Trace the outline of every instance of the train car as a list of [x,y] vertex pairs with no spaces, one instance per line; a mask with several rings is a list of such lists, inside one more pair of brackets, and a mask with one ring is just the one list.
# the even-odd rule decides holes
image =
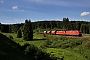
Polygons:
[[53,31],[44,31],[44,34],[48,34],[55,35],[59,35],[72,36],[82,36],[82,33],[80,31],[76,30],[67,30],[69,31],[65,30],[63,31],[57,30]]
[[73,31],[72,29],[71,31],[67,31],[66,30],[65,35],[76,36],[82,36],[82,33],[80,31],[76,30]]
[[56,35],[65,35],[65,31],[56,30]]
[[47,31],[44,31],[44,34],[47,34]]
[[51,34],[54,35],[56,34],[56,31],[51,31]]
[[51,34],[51,31],[44,31],[44,34]]
[[47,31],[47,34],[51,34],[51,31]]

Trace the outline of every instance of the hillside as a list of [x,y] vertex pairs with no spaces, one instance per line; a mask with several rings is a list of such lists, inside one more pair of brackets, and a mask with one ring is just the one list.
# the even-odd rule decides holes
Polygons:
[[[49,53],[52,58],[53,56],[59,58],[65,57],[64,58],[64,60],[90,60],[90,34],[83,34],[82,37],[70,36],[58,36],[52,35],[54,36],[50,35],[49,35],[45,37],[44,38],[43,34],[34,33],[34,37],[33,41],[25,41],[21,38],[16,38],[17,34],[13,33],[2,33],[6,36],[9,37],[11,35],[13,37],[13,41],[20,44],[21,45],[25,44],[26,43],[33,44],[38,47],[42,47],[42,49],[43,49],[48,53]],[[48,47],[44,47],[44,45],[46,46]],[[53,43],[50,43],[51,42]]]
[[30,60],[30,58],[23,53],[20,49],[20,45],[16,43],[2,34],[0,32],[0,60]]

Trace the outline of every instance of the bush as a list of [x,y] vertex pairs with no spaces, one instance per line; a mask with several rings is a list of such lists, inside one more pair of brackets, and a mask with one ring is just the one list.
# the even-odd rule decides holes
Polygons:
[[61,43],[60,42],[62,41],[54,41],[53,43],[52,41],[51,47],[56,48],[57,48],[61,47]]
[[50,60],[54,60],[52,59],[51,58],[49,54],[45,52],[40,49],[39,49],[35,46],[31,44],[30,45],[26,47],[25,54],[26,54],[31,57],[32,57],[32,60]]
[[21,48],[24,52],[26,50],[27,46],[31,45],[27,43],[26,43],[22,46],[21,47]]
[[90,40],[86,40],[82,43],[86,43],[83,45],[88,49],[90,49]]
[[10,34],[8,37],[9,39],[13,39],[13,38]]
[[30,56],[31,55],[33,55],[33,53],[36,53],[38,49],[38,48],[31,44],[25,48],[27,49],[25,50],[26,54]]
[[17,33],[17,38],[22,38],[22,33],[20,29],[19,29]]
[[72,48],[82,44],[82,41],[81,40],[77,38],[78,39],[74,38],[69,38],[61,36],[47,36],[46,39],[47,39],[44,43],[43,45],[46,47],[57,48],[61,48],[59,47],[64,48]]

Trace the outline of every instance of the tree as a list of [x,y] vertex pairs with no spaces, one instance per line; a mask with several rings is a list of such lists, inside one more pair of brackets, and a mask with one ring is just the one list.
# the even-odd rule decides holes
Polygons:
[[[55,60],[55,59],[53,59],[50,57],[50,54],[49,54],[38,48],[38,47],[34,46],[33,44],[27,45],[25,52],[26,55],[30,56],[32,58],[32,60]],[[57,60],[57,59],[56,60]]]
[[67,18],[63,18],[63,29],[64,29],[68,30],[69,28],[69,19]]
[[17,38],[22,38],[22,33],[20,28],[17,33]]
[[24,40],[28,40],[26,41],[30,40],[33,40],[33,32],[32,25],[30,20],[25,20],[25,23],[23,29],[23,36]]
[[76,30],[80,30],[81,24],[80,22],[76,22]]
[[13,24],[11,28],[13,33],[17,33],[17,32],[19,29],[21,25],[22,24]]
[[88,25],[89,29],[89,34],[90,32],[90,22]]
[[9,33],[9,25],[2,24],[1,27],[1,32],[8,33]]
[[89,28],[87,27],[90,27],[86,24],[82,24],[81,27],[81,29],[80,30],[84,33],[89,33]]
[[0,24],[0,32],[1,30],[1,22]]

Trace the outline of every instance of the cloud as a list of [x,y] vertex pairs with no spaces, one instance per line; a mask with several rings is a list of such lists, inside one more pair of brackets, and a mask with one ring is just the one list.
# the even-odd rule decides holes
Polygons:
[[27,12],[25,10],[21,10],[17,9],[18,10],[12,9],[14,10],[10,9],[2,9],[4,8],[0,9],[0,11],[4,11],[11,12]]
[[13,6],[12,9],[14,9],[14,10],[19,8],[17,7],[19,6]]
[[4,19],[0,19],[3,21],[0,23],[5,24],[13,24],[20,23],[24,23],[25,19],[19,18],[12,18],[14,17],[9,18],[5,17]]
[[85,16],[90,14],[90,12],[83,12],[82,11],[81,16]]
[[0,1],[2,3],[5,1],[2,1],[4,0]]

